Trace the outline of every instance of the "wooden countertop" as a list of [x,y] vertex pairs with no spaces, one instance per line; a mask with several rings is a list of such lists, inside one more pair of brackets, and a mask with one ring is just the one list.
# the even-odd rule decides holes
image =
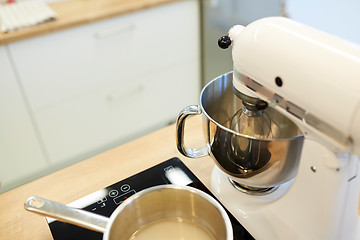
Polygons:
[[0,33],[0,45],[17,41],[45,34],[80,25],[85,24],[104,19],[156,6],[177,1],[179,0],[104,0],[66,0],[64,1],[54,2],[49,4],[54,11],[58,14],[58,18],[54,21],[8,33]]
[[[158,131],[103,153],[59,171],[7,192],[0,195],[0,239],[22,240],[31,239],[43,240],[52,239],[50,231],[46,222],[45,218],[33,213],[26,211],[23,206],[27,198],[34,195],[66,204],[119,181],[171,158],[176,157],[180,158],[201,181],[209,188],[210,184],[210,177],[214,164],[210,157],[195,159],[185,158],[177,151],[175,141],[175,126],[171,125]],[[201,121],[201,117],[197,116],[187,120],[185,140],[188,146],[199,147],[204,145],[202,134]]]

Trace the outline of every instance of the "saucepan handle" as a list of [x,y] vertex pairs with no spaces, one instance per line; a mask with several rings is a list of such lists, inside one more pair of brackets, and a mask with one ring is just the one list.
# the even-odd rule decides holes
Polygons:
[[181,154],[182,154],[187,157],[194,158],[207,156],[209,155],[208,150],[206,146],[198,148],[186,148],[184,145],[184,134],[185,122],[188,116],[195,115],[200,115],[202,112],[201,107],[198,105],[190,105],[182,110],[179,115],[177,119],[176,130],[176,140],[177,148]]
[[33,196],[27,199],[24,206],[26,210],[37,213],[41,215],[54,218],[60,221],[65,222],[82,227],[99,232],[104,233],[107,225],[109,221],[109,218],[93,213],[78,209],[67,206],[62,204],[38,197]]

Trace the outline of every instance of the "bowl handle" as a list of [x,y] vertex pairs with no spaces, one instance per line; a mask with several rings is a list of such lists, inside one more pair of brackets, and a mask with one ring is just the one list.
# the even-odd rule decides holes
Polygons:
[[183,155],[187,157],[194,158],[202,157],[210,155],[209,154],[208,149],[206,146],[198,148],[186,148],[184,145],[184,132],[185,122],[188,116],[193,115],[200,115],[202,112],[201,107],[198,105],[190,105],[182,110],[179,115],[177,119],[176,130],[176,142],[178,151]]

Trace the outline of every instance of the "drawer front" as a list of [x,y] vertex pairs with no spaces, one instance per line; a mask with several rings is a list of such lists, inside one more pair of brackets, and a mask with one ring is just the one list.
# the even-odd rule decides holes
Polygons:
[[164,126],[175,119],[181,109],[188,105],[198,103],[200,87],[194,83],[199,81],[198,71],[199,65],[195,60],[186,64],[166,69],[160,72],[148,74],[141,77],[126,77],[126,86],[120,83],[91,95],[68,102],[64,102],[56,107],[39,112],[36,117],[51,159],[55,162],[71,161],[75,159],[81,159],[128,141],[155,129]]

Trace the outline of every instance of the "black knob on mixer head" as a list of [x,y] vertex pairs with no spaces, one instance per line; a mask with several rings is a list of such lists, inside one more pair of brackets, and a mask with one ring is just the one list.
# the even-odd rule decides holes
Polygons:
[[232,43],[230,37],[226,35],[227,36],[223,36],[218,39],[218,46],[223,49],[227,49],[231,44]]

